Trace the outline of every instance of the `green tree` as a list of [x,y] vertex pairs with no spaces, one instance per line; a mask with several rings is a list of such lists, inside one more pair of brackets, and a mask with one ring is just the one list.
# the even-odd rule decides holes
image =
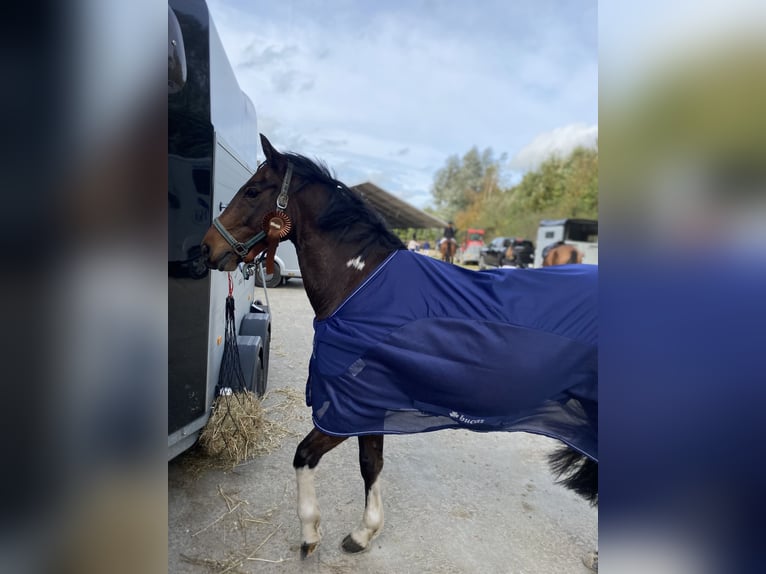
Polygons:
[[460,178],[461,162],[457,155],[453,155],[448,158],[444,167],[437,171],[432,191],[437,212],[447,218],[449,218],[457,211],[465,207],[463,191],[459,182]]
[[432,189],[436,210],[439,215],[447,219],[454,219],[458,213],[468,210],[478,201],[486,197],[490,197],[498,191],[498,184],[501,174],[501,166],[507,157],[503,154],[499,160],[495,159],[494,154],[491,148],[486,148],[481,153],[475,145],[461,158],[454,154],[447,158],[445,166],[437,171]]
[[536,170],[528,172],[516,186],[505,188],[495,185],[494,192],[478,195],[476,200],[453,216],[460,227],[483,227],[489,236],[516,236],[535,237],[540,219],[575,217],[596,219],[598,215],[598,149],[578,148],[565,158],[551,157]]

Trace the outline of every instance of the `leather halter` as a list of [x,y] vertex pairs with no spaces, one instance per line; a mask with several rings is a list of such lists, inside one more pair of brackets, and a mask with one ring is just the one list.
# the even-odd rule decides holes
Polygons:
[[266,272],[269,274],[273,273],[273,267],[274,257],[278,243],[289,234],[291,227],[291,222],[289,217],[283,210],[287,208],[289,188],[293,172],[293,164],[289,162],[280,193],[277,198],[276,203],[277,210],[264,215],[262,226],[263,230],[259,232],[245,242],[238,241],[224,226],[217,216],[213,221],[213,225],[240,258],[244,258],[255,245],[265,239],[267,243]]

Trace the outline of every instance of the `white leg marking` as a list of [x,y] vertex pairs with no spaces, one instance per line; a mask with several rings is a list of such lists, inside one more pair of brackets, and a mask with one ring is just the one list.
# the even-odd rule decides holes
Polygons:
[[363,516],[362,523],[351,535],[354,541],[358,543],[361,547],[366,548],[372,539],[379,533],[383,526],[384,521],[384,517],[381,493],[380,478],[378,477],[372,485],[368,494],[367,502]]
[[319,506],[316,496],[314,480],[315,470],[307,467],[296,468],[298,508],[298,515],[301,523],[302,543],[315,543],[319,542],[320,536],[319,532],[320,516]]
[[361,271],[364,267],[366,263],[362,260],[361,256],[357,256],[356,258],[351,259],[346,263],[347,267],[352,267],[356,269]]

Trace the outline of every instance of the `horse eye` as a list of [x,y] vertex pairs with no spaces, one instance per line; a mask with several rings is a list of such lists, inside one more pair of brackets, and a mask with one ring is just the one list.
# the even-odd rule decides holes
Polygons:
[[249,187],[245,189],[245,191],[244,196],[250,198],[255,197],[257,194],[259,190],[255,187]]

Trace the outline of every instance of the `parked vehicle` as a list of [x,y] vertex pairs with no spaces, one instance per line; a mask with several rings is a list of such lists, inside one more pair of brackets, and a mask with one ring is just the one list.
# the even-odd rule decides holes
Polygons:
[[[301,274],[296,251],[294,244],[289,239],[280,243],[277,248],[274,261],[274,272],[270,275],[266,274],[266,288],[273,288],[285,284],[290,278],[301,278]],[[259,273],[255,273],[255,285],[259,287],[264,286]]]
[[507,250],[511,245],[512,238],[508,237],[497,237],[487,245],[481,248],[479,259],[479,269],[482,270],[488,267],[501,267]]
[[560,220],[542,220],[539,225],[534,262],[534,267],[542,267],[543,259],[542,251],[548,246],[558,242],[563,242],[577,248],[583,255],[582,263],[598,265],[598,221],[583,219],[562,219]]
[[481,247],[484,247],[484,229],[468,228],[465,232],[465,238],[462,244],[460,244],[456,257],[457,261],[463,264],[475,264],[479,263]]
[[510,247],[506,251],[503,263],[506,266],[512,266],[520,268],[528,268],[533,265],[535,254],[535,250],[534,243],[528,239],[518,238],[512,238]]
[[477,245],[471,245],[466,249],[460,248],[456,254],[456,259],[458,263],[465,264],[478,264],[480,259],[480,253],[481,247]]
[[485,232],[484,229],[468,228],[465,232],[465,238],[462,247],[466,251],[470,246],[474,245],[480,247],[484,246],[484,236]]
[[479,269],[485,269],[489,267],[495,267],[512,266],[524,268],[531,266],[534,256],[534,244],[529,240],[521,238],[507,237],[497,237],[487,245],[481,249],[479,261]]

